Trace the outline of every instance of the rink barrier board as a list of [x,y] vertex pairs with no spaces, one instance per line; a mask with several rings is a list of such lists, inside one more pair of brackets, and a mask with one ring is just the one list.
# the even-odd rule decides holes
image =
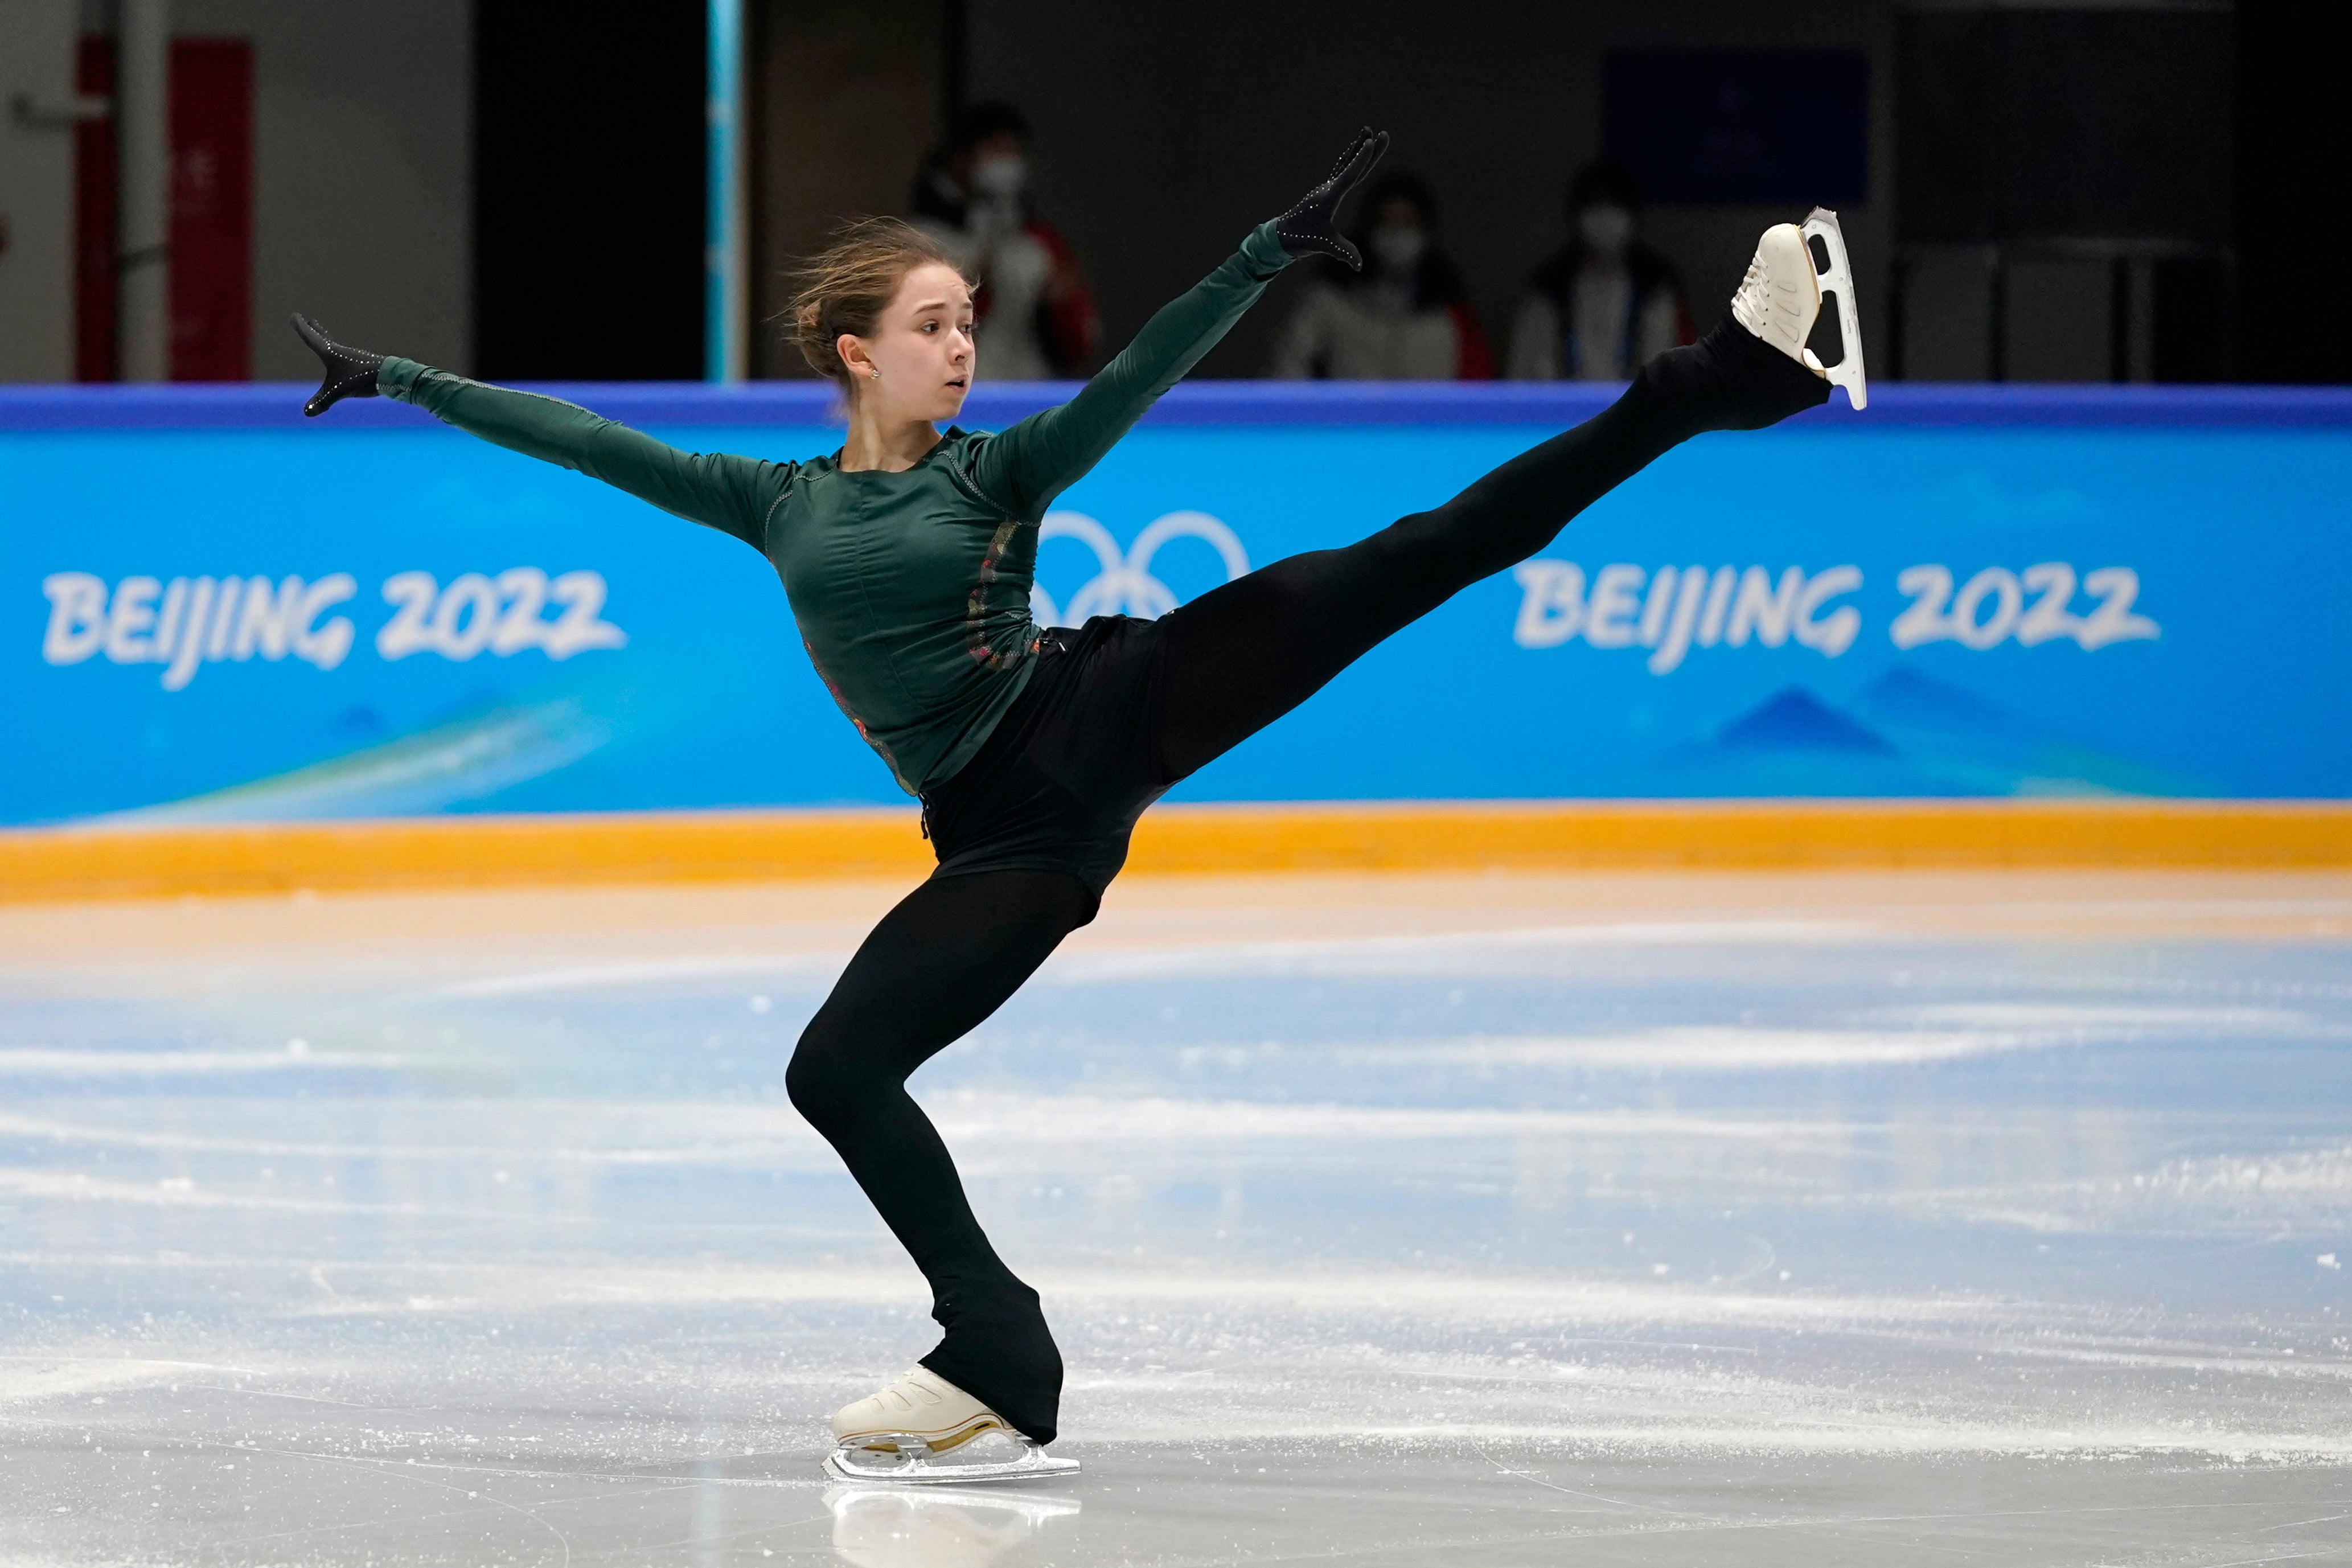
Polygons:
[[[1294,715],[1177,788],[1167,804],[1341,811],[1364,801],[1792,802],[2305,801],[2352,796],[2352,728],[2325,722],[2351,671],[2351,388],[1901,385],[1886,385],[1860,419],[1839,405],[1805,413],[1757,448],[1704,440],[1633,479],[1535,559],[1465,591],[1370,655]],[[298,386],[0,387],[0,490],[14,490],[0,543],[0,713],[25,764],[0,777],[0,832],[551,814],[592,816],[904,808],[796,647],[774,577],[715,533],[655,525],[630,498],[446,431],[415,409],[371,399],[306,425]],[[1442,494],[1615,395],[1607,385],[1200,383],[1177,388],[1041,528],[1039,615],[1156,614],[1251,569]],[[712,450],[822,449],[830,387],[775,383],[547,386],[604,412]],[[419,496],[394,528],[319,531],[317,495]],[[1068,394],[1070,386],[982,387],[966,414],[997,426]],[[1777,454],[1810,480],[1776,507],[1727,506]],[[1326,839],[1312,853],[1384,864],[1388,850]]]
[[[2352,867],[2352,807],[2338,803],[2112,802],[1724,802],[1695,803],[1368,803],[1307,806],[1167,805],[1138,826],[1129,874],[1447,870],[2009,868],[2322,868]],[[933,862],[912,814],[893,808],[852,810],[455,817],[157,828],[20,830],[0,834],[0,900],[28,900],[505,886],[923,877]]]

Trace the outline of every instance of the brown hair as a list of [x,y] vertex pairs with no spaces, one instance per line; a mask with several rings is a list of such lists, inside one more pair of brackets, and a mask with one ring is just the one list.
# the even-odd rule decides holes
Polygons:
[[957,265],[943,245],[931,236],[898,218],[870,216],[850,220],[834,231],[826,249],[803,262],[791,276],[792,298],[789,311],[793,335],[805,360],[819,374],[849,388],[850,375],[835,347],[840,335],[869,336],[908,272],[926,264]]

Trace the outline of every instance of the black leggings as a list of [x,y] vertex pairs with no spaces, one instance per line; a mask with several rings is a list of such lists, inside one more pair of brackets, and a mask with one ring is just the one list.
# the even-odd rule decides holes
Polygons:
[[[1172,780],[1192,773],[1303,701],[1370,647],[1468,585],[1540,551],[1573,516],[1679,441],[1706,429],[1758,428],[1826,400],[1827,384],[1728,321],[1701,343],[1659,356],[1604,413],[1494,469],[1440,508],[1409,516],[1347,548],[1294,555],[1212,591],[1166,616],[1168,669],[1159,737],[1164,773]],[[1034,1293],[998,1257],[972,1213],[947,1147],[905,1087],[911,1071],[990,1016],[1096,909],[1096,893],[1066,871],[1008,868],[933,879],[913,891],[871,932],[804,1033],[786,1075],[791,1100],[834,1147],[931,1285],[944,1339],[921,1363],[1042,1443],[1055,1436],[1063,1367]]]

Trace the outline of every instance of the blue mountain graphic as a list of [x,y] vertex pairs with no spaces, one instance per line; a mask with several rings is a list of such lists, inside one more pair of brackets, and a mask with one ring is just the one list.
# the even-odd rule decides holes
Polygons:
[[2191,782],[2068,740],[2032,720],[1907,667],[1896,666],[1877,678],[1846,708],[1834,707],[1801,686],[1785,687],[1704,738],[1669,749],[1643,766],[1640,789],[1664,796],[1981,797],[2007,795],[2179,795],[2199,793]]
[[1907,665],[1897,665],[1861,691],[1853,707],[1862,719],[1899,745],[1903,754],[1960,791],[2032,795],[2162,795],[2209,793],[2194,780],[2079,742],[2046,725]]
[[1853,705],[1861,716],[1873,724],[1897,729],[1913,729],[1951,734],[1996,735],[2017,741],[2045,739],[2037,726],[1963,689],[1935,679],[1908,665],[1898,665],[1879,677],[1860,693]]
[[1791,686],[1780,690],[1757,708],[1727,724],[1717,735],[1717,744],[1728,749],[1832,752],[1893,757],[1897,749],[1863,724],[1826,706],[1802,688]]

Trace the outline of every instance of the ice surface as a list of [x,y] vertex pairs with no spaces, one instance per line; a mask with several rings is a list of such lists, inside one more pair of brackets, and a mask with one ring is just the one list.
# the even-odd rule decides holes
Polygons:
[[1198,1564],[1231,1563],[2240,1564],[2352,1559],[2352,879],[1709,877],[1139,880],[999,1016],[917,1079],[1002,1248],[1044,1291],[1072,1370],[1060,1444],[1083,1474],[1024,1489],[917,1495],[824,1482],[825,1417],[931,1344],[920,1284],[780,1089],[790,1044],[888,889],[859,885],[0,907],[0,1562],[14,1564],[540,1563]]

